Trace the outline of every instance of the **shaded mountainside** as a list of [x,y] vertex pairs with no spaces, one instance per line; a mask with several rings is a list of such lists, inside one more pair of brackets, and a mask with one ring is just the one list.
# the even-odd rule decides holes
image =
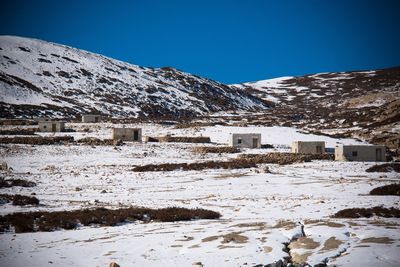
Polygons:
[[170,67],[158,68],[141,67],[77,49],[34,39],[9,36],[0,36],[0,113],[2,118],[33,117],[73,117],[83,113],[97,113],[117,117],[162,118],[188,118],[215,112],[234,110],[239,111],[252,111],[264,109],[269,107],[263,101],[242,90],[238,90],[212,80],[189,74]]
[[375,143],[388,145],[393,148],[399,148],[400,128],[400,67],[381,70],[327,73],[294,77],[286,77],[236,85],[232,85],[233,88],[239,88],[267,101],[274,107],[268,110],[262,115],[253,117],[251,120],[265,123],[295,126],[315,132],[319,132],[330,135],[358,137]]

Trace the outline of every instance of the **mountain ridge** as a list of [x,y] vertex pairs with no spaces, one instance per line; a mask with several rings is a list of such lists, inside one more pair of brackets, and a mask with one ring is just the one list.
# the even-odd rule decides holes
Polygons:
[[262,110],[270,107],[265,102],[242,90],[234,89],[222,83],[178,70],[171,67],[155,68],[138,66],[79,49],[35,39],[11,36],[0,36],[0,85],[3,92],[0,101],[1,117],[71,117],[78,116],[83,113],[96,113],[116,117],[177,118],[194,117],[214,112],[234,110],[251,111]]

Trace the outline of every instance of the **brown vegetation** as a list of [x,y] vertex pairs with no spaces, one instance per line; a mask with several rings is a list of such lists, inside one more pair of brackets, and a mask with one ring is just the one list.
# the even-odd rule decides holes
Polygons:
[[35,128],[23,129],[18,128],[14,129],[4,129],[0,130],[0,135],[35,135],[35,131],[36,132],[40,130]]
[[156,171],[193,170],[216,169],[218,168],[227,169],[236,169],[256,167],[256,164],[266,163],[279,164],[290,164],[300,162],[306,162],[318,159],[333,160],[332,155],[324,154],[303,154],[281,153],[269,153],[267,154],[241,154],[238,158],[227,161],[212,161],[189,163],[173,163],[151,164],[140,166],[135,166],[131,171],[138,172]]
[[400,172],[400,163],[384,163],[386,164],[375,165],[367,169],[366,172],[392,172],[390,171]]
[[157,138],[159,142],[173,142],[192,143],[210,143],[211,141],[209,137],[201,137],[203,136],[197,137],[188,137],[180,136],[182,137],[176,136],[163,136],[161,137],[157,137],[156,140]]
[[26,187],[32,187],[36,186],[36,183],[20,179],[8,179],[0,178],[0,188],[6,188],[15,186]]
[[77,140],[77,143],[88,145],[92,145],[96,146],[105,145],[119,146],[124,144],[121,140],[105,139],[103,140],[98,138],[92,137],[87,137]]
[[162,222],[185,221],[196,219],[217,219],[221,216],[218,212],[202,209],[191,209],[174,207],[159,209],[139,208],[132,207],[114,210],[103,208],[89,209],[69,211],[41,212],[17,213],[0,216],[0,232],[4,232],[14,225],[16,233],[40,231],[53,231],[61,228],[66,229],[74,229],[81,225],[88,226],[92,225],[109,226],[114,226],[123,223],[139,220],[147,222],[152,220]]
[[56,136],[52,137],[32,136],[27,137],[29,136],[24,137],[20,136],[15,136],[17,137],[0,137],[0,143],[13,144],[22,144],[41,145],[45,145],[58,144],[71,142],[75,139],[71,136]]
[[191,150],[195,153],[205,154],[208,153],[239,153],[240,151],[240,149],[233,147],[196,147]]
[[227,169],[235,169],[256,167],[256,164],[247,160],[241,159],[233,159],[229,161],[212,161],[189,163],[174,163],[154,164],[150,164],[142,166],[137,166],[132,169],[132,171],[136,172],[159,171],[166,171],[183,170],[187,171],[188,170],[195,170],[214,169],[218,168]]
[[3,119],[1,120],[0,121],[0,125],[8,125],[12,126],[21,125],[36,125],[39,123],[36,121],[31,120],[17,119]]
[[15,205],[21,206],[30,205],[37,205],[39,204],[39,200],[35,197],[33,196],[15,195],[4,194],[0,194],[0,200],[2,200],[4,202],[8,202],[12,201],[12,204]]
[[331,217],[338,218],[363,218],[361,217],[369,218],[373,216],[385,217],[388,218],[393,217],[400,218],[400,210],[396,208],[386,208],[378,206],[371,208],[354,208],[344,209],[339,211],[334,215]]
[[284,153],[277,153],[273,153],[261,154],[243,154],[239,156],[240,159],[244,159],[248,160],[257,164],[265,163],[285,165],[288,164],[305,162],[309,162],[312,160],[333,160],[333,156],[328,154],[306,154]]
[[374,189],[370,191],[370,195],[393,195],[400,196],[400,184],[389,184],[391,185],[387,185],[375,188]]

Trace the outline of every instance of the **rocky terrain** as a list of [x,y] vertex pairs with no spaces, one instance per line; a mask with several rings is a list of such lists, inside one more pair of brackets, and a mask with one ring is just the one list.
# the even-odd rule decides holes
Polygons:
[[335,136],[351,136],[379,144],[383,144],[391,148],[398,149],[400,140],[400,67],[371,71],[325,73],[295,77],[285,77],[276,79],[233,85],[234,88],[241,88],[246,91],[269,102],[273,105],[272,109],[265,110],[263,114],[249,118],[249,122],[255,122],[274,125],[294,126],[315,132]]
[[116,117],[156,118],[160,119],[177,118],[189,118],[214,112],[232,110],[253,111],[268,108],[266,103],[242,90],[233,89],[228,86],[218,82],[186,73],[170,67],[158,68],[144,67],[130,64],[70,47],[33,39],[9,36],[0,36],[0,112],[2,118],[60,117],[72,118],[83,113],[96,113]]
[[378,70],[313,74],[299,77],[285,77],[233,85],[228,85],[186,73],[170,67],[154,68],[137,66],[74,48],[33,39],[8,36],[1,36],[0,41],[0,118],[29,118],[42,117],[65,118],[77,118],[83,113],[97,113],[116,118],[133,118],[137,120],[175,120],[184,121],[186,125],[243,124],[270,126],[293,126],[310,132],[337,137],[354,137],[376,144],[382,144],[399,152],[400,138],[400,67]]

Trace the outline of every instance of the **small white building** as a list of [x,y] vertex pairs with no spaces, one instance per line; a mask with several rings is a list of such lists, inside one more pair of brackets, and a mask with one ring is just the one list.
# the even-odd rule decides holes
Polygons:
[[112,137],[113,140],[132,141],[141,142],[142,140],[142,129],[140,128],[113,128]]
[[386,147],[378,145],[344,145],[340,146],[335,146],[335,160],[342,161],[386,161]]
[[82,115],[82,122],[85,123],[96,123],[101,121],[101,115],[87,114],[86,115]]
[[244,148],[260,148],[261,146],[261,134],[257,133],[232,133],[230,136],[229,145],[233,147]]
[[321,154],[325,153],[325,142],[323,141],[296,141],[292,142],[292,150],[291,148],[292,153],[312,154]]
[[48,120],[50,121],[40,121],[39,120],[38,125],[40,132],[61,132],[65,131],[65,122],[63,121],[52,121]]

